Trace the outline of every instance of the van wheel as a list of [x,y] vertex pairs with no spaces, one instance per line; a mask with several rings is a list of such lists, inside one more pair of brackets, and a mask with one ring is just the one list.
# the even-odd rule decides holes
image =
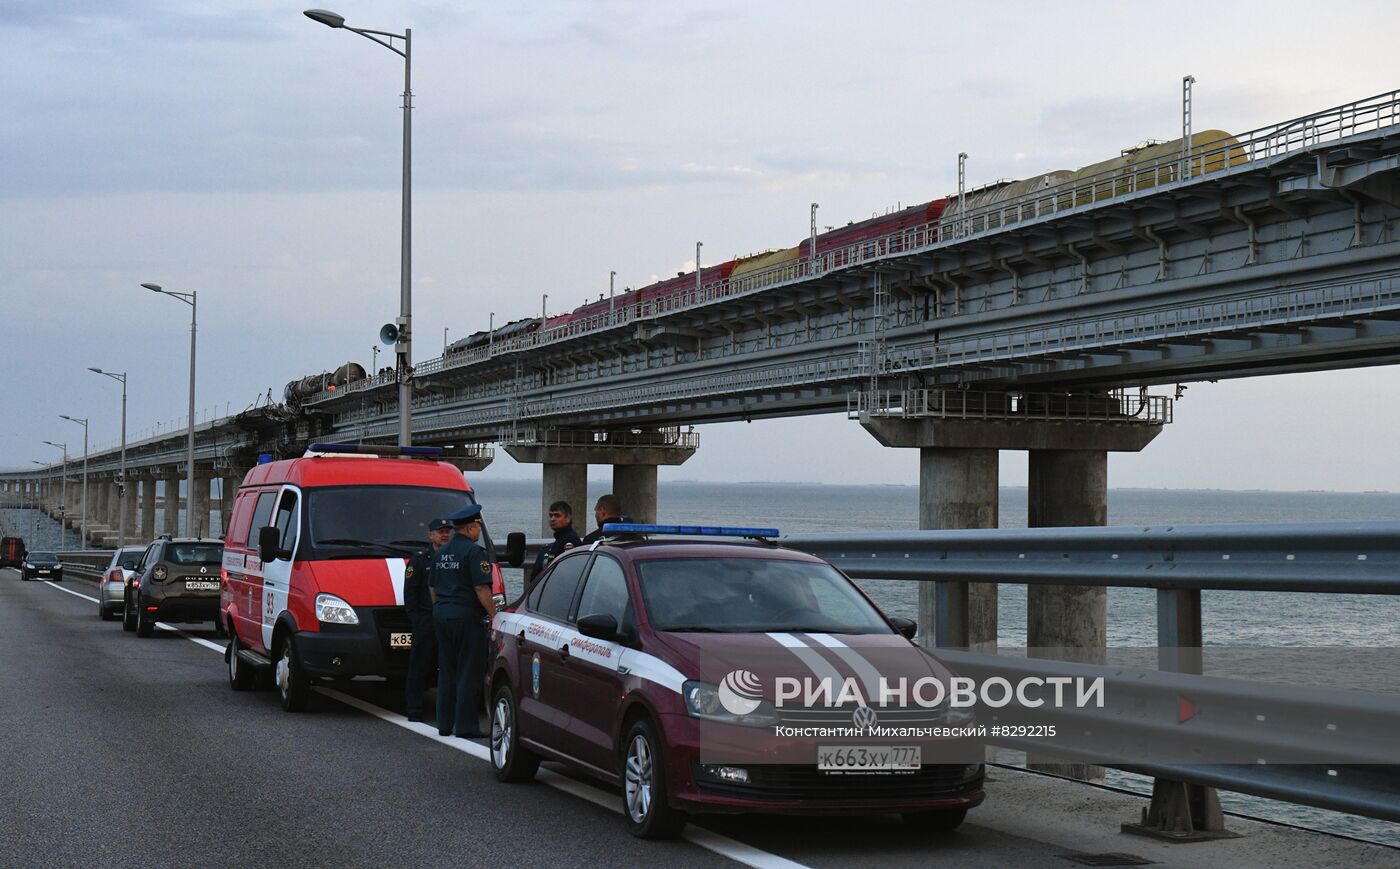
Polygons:
[[240,648],[236,633],[232,633],[226,651],[230,689],[237,691],[247,691],[254,685],[255,670],[240,659],[238,653]]
[[275,682],[282,708],[289,712],[300,712],[305,710],[309,694],[309,682],[297,651],[294,637],[289,632],[283,639],[278,651],[274,668]]
[[126,594],[123,600],[122,623],[123,630],[130,633],[136,629],[135,613],[130,602],[130,595]]
[[490,734],[490,749],[492,765],[496,778],[503,782],[524,782],[534,779],[540,763],[539,756],[520,745],[520,738],[516,705],[510,683],[503,683],[497,689],[492,707]]
[[629,831],[635,836],[648,839],[671,838],[677,835],[687,823],[686,815],[670,806],[668,801],[665,766],[662,744],[655,727],[649,719],[643,718],[633,724],[626,735],[623,754],[624,764],[623,812]]

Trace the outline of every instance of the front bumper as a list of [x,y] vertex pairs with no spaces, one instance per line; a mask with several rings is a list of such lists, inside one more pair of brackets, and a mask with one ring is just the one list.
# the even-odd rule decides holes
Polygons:
[[901,812],[975,807],[985,800],[983,769],[965,775],[967,764],[926,764],[915,774],[825,775],[813,764],[737,764],[749,770],[749,783],[727,782],[705,774],[704,766],[712,766],[713,758],[702,759],[699,731],[694,719],[681,715],[664,715],[666,766],[675,806],[686,811],[701,813],[765,813],[814,815]]
[[401,607],[354,607],[360,622],[356,625],[321,624],[319,632],[302,631],[296,634],[297,649],[305,671],[312,676],[343,678],[362,676],[397,677],[406,673],[411,652],[407,649],[389,648],[390,635],[394,633],[411,633],[412,629],[405,610]]
[[55,581],[63,579],[63,572],[62,568],[33,568],[35,569],[22,570],[23,579],[56,580]]

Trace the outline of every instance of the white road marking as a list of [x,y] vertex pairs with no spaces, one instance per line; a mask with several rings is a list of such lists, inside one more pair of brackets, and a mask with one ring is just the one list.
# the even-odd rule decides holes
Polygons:
[[[164,622],[156,622],[155,627],[167,631],[172,632],[190,641],[223,654],[225,647],[203,638],[193,636]],[[64,587],[50,581],[43,581],[46,585],[97,604],[98,599]]]
[[[435,726],[409,720],[404,716],[334,689],[316,686],[317,692],[392,724],[483,761],[489,761],[489,748],[474,741],[438,734]],[[690,824],[682,834],[691,843],[741,864],[759,869],[806,869],[805,865]],[[622,810],[618,800],[602,790],[549,770],[540,769],[536,777],[538,781],[619,814]],[[224,647],[205,639],[194,636],[159,621],[156,626],[223,654]],[[49,581],[43,581],[51,587],[95,603],[97,599]]]

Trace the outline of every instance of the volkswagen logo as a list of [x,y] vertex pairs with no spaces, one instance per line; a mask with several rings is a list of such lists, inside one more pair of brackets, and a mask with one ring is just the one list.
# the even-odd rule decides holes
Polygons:
[[866,729],[875,726],[878,721],[878,717],[874,710],[867,706],[861,705],[856,708],[852,714],[852,719],[853,723],[857,728]]

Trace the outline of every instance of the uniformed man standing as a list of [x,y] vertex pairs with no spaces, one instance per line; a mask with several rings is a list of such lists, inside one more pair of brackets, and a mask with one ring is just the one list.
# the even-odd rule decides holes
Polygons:
[[408,719],[420,719],[423,712],[423,700],[428,678],[437,665],[437,647],[430,587],[431,571],[436,553],[451,539],[453,526],[448,519],[433,519],[429,524],[428,536],[429,546],[414,555],[406,565],[404,583],[404,603],[412,631],[412,643],[408,673],[405,682],[405,707]]
[[488,553],[478,544],[482,531],[480,505],[469,505],[448,517],[457,531],[436,555],[432,575],[433,621],[437,638],[439,657],[437,720],[439,734],[471,738],[486,736],[480,729],[480,713],[483,707],[483,685],[487,654],[487,622],[494,616],[496,607],[491,592],[493,573]]

